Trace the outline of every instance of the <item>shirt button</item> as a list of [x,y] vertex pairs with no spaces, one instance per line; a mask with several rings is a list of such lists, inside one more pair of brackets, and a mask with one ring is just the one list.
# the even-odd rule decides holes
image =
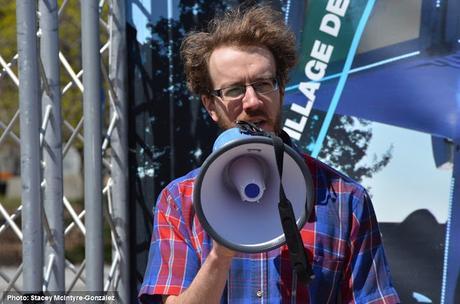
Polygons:
[[263,296],[263,291],[262,290],[258,290],[256,293],[257,297],[260,298]]

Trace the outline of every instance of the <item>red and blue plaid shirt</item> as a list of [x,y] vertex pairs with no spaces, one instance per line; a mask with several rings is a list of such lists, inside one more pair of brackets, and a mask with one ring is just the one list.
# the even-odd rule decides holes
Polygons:
[[[371,201],[363,187],[315,159],[305,156],[306,163],[311,171],[316,191],[316,199],[314,213],[301,230],[301,235],[311,263],[315,277],[307,286],[299,284],[294,280],[287,247],[283,246],[265,253],[253,254],[238,254],[233,260],[221,303],[388,303],[399,303],[398,295],[392,285],[379,229]],[[211,250],[212,240],[203,229],[194,211],[192,200],[192,193],[195,179],[200,169],[196,169],[187,175],[172,182],[161,192],[156,205],[154,219],[154,227],[147,268],[139,296],[142,303],[161,303],[161,295],[179,295],[189,286]]]

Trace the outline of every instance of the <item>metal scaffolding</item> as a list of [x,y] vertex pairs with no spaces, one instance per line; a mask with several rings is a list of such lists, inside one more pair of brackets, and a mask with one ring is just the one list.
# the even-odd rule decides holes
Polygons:
[[[8,142],[20,146],[21,180],[22,188],[21,203],[13,209],[0,200],[0,236],[7,233],[14,234],[22,243],[22,263],[11,273],[5,272],[5,265],[0,265],[0,282],[7,286],[2,291],[0,304],[10,291],[22,294],[55,292],[65,295],[77,289],[95,293],[117,292],[121,303],[129,303],[129,291],[128,186],[126,71],[125,1],[119,0],[64,0],[59,7],[57,0],[17,0],[16,4],[17,54],[6,61],[0,54],[0,82],[12,82],[19,91],[18,109],[5,123],[0,116],[0,151]],[[60,46],[60,29],[65,20],[62,16],[68,4],[74,2],[80,3],[81,25],[81,70],[72,66]],[[64,187],[73,187],[65,184],[63,176],[63,161],[71,147],[77,144],[83,147],[84,167],[84,209],[79,208],[64,195]],[[77,90],[83,105],[83,113],[75,126],[62,115],[63,102],[71,90]],[[76,230],[85,238],[85,259],[75,263],[66,258],[66,237]],[[104,246],[108,242],[112,248],[110,261],[104,257]],[[63,73],[70,81],[63,86]],[[0,109],[2,106],[2,96],[0,91]]]

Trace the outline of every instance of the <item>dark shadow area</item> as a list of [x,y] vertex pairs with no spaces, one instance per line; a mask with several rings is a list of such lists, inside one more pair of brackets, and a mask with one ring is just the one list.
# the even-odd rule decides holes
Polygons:
[[438,223],[434,217],[428,210],[423,209],[415,211],[411,214],[401,223],[380,223],[386,255],[389,263],[394,285],[398,292],[402,303],[418,303],[414,297],[414,293],[420,294],[429,298],[433,303],[437,303],[440,299],[443,268],[444,244],[446,225]]

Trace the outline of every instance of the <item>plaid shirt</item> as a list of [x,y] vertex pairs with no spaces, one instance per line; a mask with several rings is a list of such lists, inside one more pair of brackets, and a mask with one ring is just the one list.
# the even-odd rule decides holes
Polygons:
[[[254,254],[238,254],[233,260],[226,286],[222,298],[223,303],[399,303],[398,295],[392,285],[376,218],[371,201],[363,187],[315,159],[305,156],[306,163],[311,171],[316,191],[316,199],[314,213],[301,230],[301,235],[311,263],[315,277],[308,286],[295,284],[286,245],[268,252]],[[195,179],[200,169],[196,169],[187,175],[172,182],[161,193],[157,202],[154,219],[154,227],[147,268],[139,296],[142,303],[161,303],[161,295],[178,295],[189,286],[211,250],[212,240],[203,229],[194,211],[192,200],[192,193]]]

